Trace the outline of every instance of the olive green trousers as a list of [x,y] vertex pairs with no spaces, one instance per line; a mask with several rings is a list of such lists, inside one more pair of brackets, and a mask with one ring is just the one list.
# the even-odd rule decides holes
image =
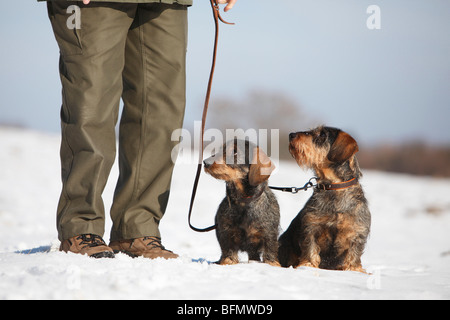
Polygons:
[[124,104],[120,122],[119,145],[119,177],[110,214],[113,224],[110,237],[111,241],[130,239],[146,236],[160,236],[158,226],[167,206],[174,163],[171,158],[172,151],[177,142],[171,142],[171,133],[182,126],[185,107],[185,66],[187,42],[187,7],[182,5],[154,3],[148,4],[95,2],[85,5],[80,1],[53,1],[47,3],[50,20],[60,51],[59,67],[62,87],[61,125],[62,129],[61,158],[63,187],[57,211],[57,227],[60,241],[81,234],[90,233],[103,236],[105,227],[105,211],[102,195],[116,155],[116,137],[115,128],[118,118],[120,97]]

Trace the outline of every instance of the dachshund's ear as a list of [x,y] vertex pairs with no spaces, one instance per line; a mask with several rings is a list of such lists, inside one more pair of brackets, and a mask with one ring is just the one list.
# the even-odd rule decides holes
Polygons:
[[358,152],[359,148],[355,139],[348,134],[342,131],[340,131],[335,141],[332,145],[328,154],[327,158],[332,162],[338,163],[342,163],[348,160]]
[[253,153],[253,158],[251,162],[249,174],[249,182],[251,186],[256,186],[260,184],[269,179],[269,178],[275,167],[268,156],[258,147],[255,147]]

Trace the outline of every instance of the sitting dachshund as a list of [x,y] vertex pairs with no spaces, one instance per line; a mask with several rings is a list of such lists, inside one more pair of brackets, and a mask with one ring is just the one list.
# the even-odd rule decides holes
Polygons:
[[215,178],[226,181],[226,196],[218,208],[215,220],[216,224],[216,235],[221,248],[222,254],[218,263],[222,265],[230,265],[239,263],[238,250],[247,252],[250,260],[261,261],[276,266],[280,266],[278,259],[278,234],[280,218],[279,205],[274,195],[268,186],[268,180],[275,167],[269,158],[259,147],[248,141],[234,139],[234,140],[224,144],[220,152],[204,161],[205,171]]
[[348,134],[338,129],[329,127],[319,127],[310,131],[291,133],[289,151],[300,166],[314,170],[317,177],[317,185],[313,194],[299,214],[294,218],[286,232],[280,237],[279,260],[283,267],[298,267],[303,266],[339,270],[347,270],[364,272],[361,263],[361,258],[370,231],[371,215],[361,186],[358,180],[362,175],[355,155],[358,150],[358,146],[355,140]]

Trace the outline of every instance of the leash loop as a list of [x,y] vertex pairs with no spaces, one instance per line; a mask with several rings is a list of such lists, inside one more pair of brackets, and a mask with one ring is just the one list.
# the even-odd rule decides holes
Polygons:
[[220,8],[218,2],[218,0],[211,0],[211,4],[213,8],[214,11],[215,9],[214,16],[218,15],[217,16],[217,17],[222,23],[230,25],[235,25],[234,23],[230,23],[226,21],[221,17],[220,12]]

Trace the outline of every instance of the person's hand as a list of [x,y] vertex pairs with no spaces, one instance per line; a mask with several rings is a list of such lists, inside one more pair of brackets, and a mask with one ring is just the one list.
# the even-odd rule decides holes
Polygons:
[[[221,4],[227,4],[227,5],[224,10],[226,12],[227,12],[232,9],[235,4],[238,1],[236,0],[219,0],[218,3]],[[84,0],[82,1],[87,1],[85,0]],[[90,0],[86,0],[88,1]]]
[[90,0],[83,0],[83,3],[86,5],[90,3]]

